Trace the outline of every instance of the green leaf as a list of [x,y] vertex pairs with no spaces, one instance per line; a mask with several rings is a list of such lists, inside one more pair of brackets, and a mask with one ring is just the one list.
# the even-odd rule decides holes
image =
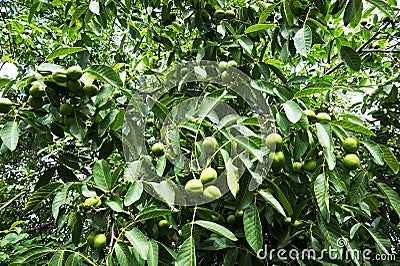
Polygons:
[[177,255],[176,261],[176,265],[179,266],[196,266],[196,260],[195,243],[194,238],[191,236],[185,240],[182,245]]
[[263,24],[267,19],[269,17],[273,10],[278,4],[273,4],[269,6],[268,6],[261,14],[259,18],[258,24]]
[[68,258],[65,263],[65,266],[81,266],[83,265],[82,256],[78,253],[72,253]]
[[216,223],[208,221],[202,220],[197,220],[199,221],[195,221],[194,223],[211,231],[222,236],[227,238],[233,241],[237,241],[238,240],[234,234],[228,229]]
[[395,15],[392,9],[386,2],[379,0],[365,0],[370,3],[379,9],[388,16],[391,20],[395,20]]
[[291,206],[289,201],[283,192],[276,183],[272,180],[268,178],[264,177],[264,181],[265,180],[271,185],[271,189],[273,190],[279,200],[280,204],[281,203],[288,214],[288,215],[292,215],[293,214],[293,210]]
[[263,30],[269,28],[273,28],[276,26],[273,24],[258,24],[250,26],[245,30],[245,34],[247,34]]
[[124,243],[120,241],[119,241],[115,243],[114,248],[114,249],[118,263],[122,266],[127,266],[131,265],[134,260],[135,262],[135,259],[130,251],[128,246]]
[[123,205],[122,201],[119,197],[115,196],[112,196],[110,200],[107,199],[105,202],[105,204],[111,208],[114,212],[122,212],[123,210]]
[[47,247],[37,246],[32,248],[31,248],[24,252],[19,254],[9,265],[9,266],[26,265],[32,265],[29,262],[44,256],[47,254],[52,252],[53,250]]
[[66,184],[56,195],[54,198],[52,205],[52,213],[55,220],[57,220],[60,208],[63,204],[65,204],[68,194],[68,191],[71,185],[72,184]]
[[138,181],[134,181],[131,185],[126,193],[124,201],[124,205],[127,206],[129,206],[136,202],[138,200],[139,200],[143,192],[143,186],[142,182]]
[[98,137],[103,137],[105,133],[106,133],[110,126],[115,120],[116,116],[119,114],[119,110],[117,109],[112,109],[107,115],[100,123],[98,127]]
[[341,120],[339,121],[333,121],[332,120],[331,125],[339,126],[343,128],[348,129],[355,132],[361,133],[372,136],[376,136],[376,134],[372,131],[365,127],[358,124],[352,122],[348,120]]
[[356,174],[356,175],[351,181],[349,193],[347,198],[349,203],[352,204],[357,204],[361,202],[364,198],[368,190],[369,186],[369,179],[368,174],[367,174],[363,172],[360,172]]
[[292,27],[294,24],[294,17],[290,7],[290,0],[284,0],[283,5],[284,9],[284,13],[289,26]]
[[399,171],[399,163],[396,157],[391,150],[387,147],[383,145],[380,145],[380,148],[383,154],[384,161],[385,161],[392,170],[394,174],[397,174]]
[[93,173],[94,181],[98,187],[99,186],[102,189],[107,191],[112,190],[113,186],[111,178],[111,173],[109,165],[103,158],[102,160],[96,161],[96,162],[93,168]]
[[324,148],[323,151],[325,157],[328,164],[328,169],[332,171],[335,167],[336,165],[336,157],[333,151],[332,152],[332,148],[330,149]]
[[259,190],[259,194],[275,209],[285,217],[286,217],[286,214],[282,206],[269,191],[265,190]]
[[83,4],[81,5],[76,8],[74,13],[72,17],[70,25],[73,25],[77,20],[78,19],[86,12],[89,7],[89,5],[87,4]]
[[56,183],[51,183],[43,186],[34,192],[28,201],[25,207],[25,213],[30,211],[38,207],[42,201],[50,197],[52,194],[63,186],[64,185],[58,182],[54,182]]
[[323,93],[323,92],[331,90],[331,88],[327,88],[329,87],[325,88],[306,88],[295,93],[295,94],[293,98],[294,99],[302,98],[311,96],[315,94]]
[[118,88],[122,88],[123,84],[123,83],[119,76],[111,67],[103,65],[93,65],[84,71],[92,75],[101,80],[105,81]]
[[385,254],[389,254],[391,253],[387,250],[390,250],[391,244],[390,240],[384,236],[384,235],[372,228],[367,228],[365,225],[364,227],[369,233],[375,242],[377,247],[379,251],[385,253]]
[[16,148],[18,143],[19,137],[19,127],[18,122],[14,121],[11,121],[6,123],[0,132],[0,136],[5,146],[6,145],[10,150],[10,151],[14,151]]
[[351,69],[355,71],[360,71],[361,65],[361,59],[358,53],[351,48],[352,47],[345,46],[341,46],[340,55],[344,63]]
[[249,205],[249,207],[244,211],[243,218],[244,231],[245,233],[246,239],[250,246],[257,255],[259,251],[262,247],[263,243],[263,235],[261,222],[258,210],[254,202],[254,204]]
[[345,9],[343,20],[345,26],[347,26],[354,18],[356,14],[358,8],[356,6],[356,0],[349,0]]
[[254,45],[252,41],[246,36],[242,36],[241,38],[237,40],[237,41],[248,54],[252,55],[252,53]]
[[84,121],[79,116],[75,116],[72,120],[70,126],[70,133],[75,137],[81,141],[83,141],[86,135],[87,131],[87,127]]
[[238,169],[233,163],[232,158],[229,158],[227,162],[225,162],[226,171],[227,179],[228,186],[233,196],[236,198],[236,196],[239,190],[239,180],[240,178]]
[[379,145],[371,141],[362,141],[361,143],[366,147],[372,156],[375,160],[375,162],[379,165],[384,165],[384,161],[383,154],[381,150]]
[[396,191],[384,183],[380,182],[377,183],[377,184],[380,189],[384,194],[395,211],[400,218],[400,198]]
[[331,150],[332,138],[332,131],[329,123],[325,122],[320,122],[322,123],[316,123],[316,127],[317,135],[319,142],[323,147],[329,150]]
[[124,233],[126,237],[132,245],[133,247],[139,254],[142,259],[146,260],[149,248],[148,245],[148,241],[145,236],[140,230],[136,228],[131,228],[133,229]]
[[49,61],[55,58],[56,58],[72,54],[87,50],[85,49],[87,48],[79,47],[60,47],[52,52],[46,57],[46,61]]
[[58,251],[54,253],[54,254],[48,263],[49,266],[63,266],[64,255],[64,251]]
[[316,178],[314,184],[314,191],[317,203],[322,216],[323,216],[325,220],[329,223],[330,219],[329,202],[329,184],[325,176],[325,174],[319,174]]
[[285,103],[284,102],[283,106],[286,115],[289,121],[294,124],[298,122],[301,118],[302,114],[302,110],[301,109],[297,103],[293,101],[289,101]]
[[149,248],[148,252],[147,259],[148,266],[156,266],[158,265],[159,257],[159,250],[157,242],[155,240],[151,239],[149,242]]
[[299,54],[305,57],[307,57],[312,45],[312,32],[309,26],[305,25],[304,27],[297,31],[293,39],[294,43],[296,49]]

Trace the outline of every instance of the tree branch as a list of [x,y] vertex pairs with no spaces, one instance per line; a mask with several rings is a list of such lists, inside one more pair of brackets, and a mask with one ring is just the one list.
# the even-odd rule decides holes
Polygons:
[[400,53],[400,50],[391,50],[375,49],[372,49],[368,50],[363,50],[359,52],[361,53]]

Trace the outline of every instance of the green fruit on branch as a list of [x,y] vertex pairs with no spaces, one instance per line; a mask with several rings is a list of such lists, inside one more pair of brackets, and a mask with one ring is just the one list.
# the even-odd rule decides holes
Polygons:
[[220,71],[222,71],[226,70],[227,66],[227,62],[226,61],[222,61],[218,63],[218,67]]
[[80,66],[72,66],[67,69],[66,74],[69,79],[77,81],[79,79],[80,79],[83,74],[83,72]]
[[243,211],[243,210],[238,211],[240,210],[236,210],[235,213],[235,217],[240,218],[238,217],[242,217],[244,212]]
[[227,62],[226,67],[229,71],[230,68],[236,68],[238,66],[236,62],[237,61],[231,60]]
[[322,112],[323,113],[318,113],[317,116],[317,120],[320,122],[325,121],[330,122],[331,120],[331,118],[329,114]]
[[96,238],[97,232],[93,231],[91,232],[90,232],[87,238],[87,244],[91,247],[93,248],[94,240],[95,236]]
[[164,220],[160,220],[158,223],[158,228],[161,229],[168,229],[170,225],[170,224],[167,220],[163,219]]
[[52,74],[52,78],[55,82],[60,83],[65,83],[67,80],[67,72],[65,70],[61,69],[59,69],[55,70]]
[[291,217],[285,217],[284,220],[285,223],[291,223]]
[[231,19],[235,18],[235,12],[232,10],[229,10],[225,11],[224,17],[227,19]]
[[6,98],[0,98],[0,113],[7,113],[11,110],[12,106],[12,103],[10,99]]
[[222,80],[224,83],[228,83],[231,82],[232,78],[231,72],[230,74],[228,71],[223,71],[221,75]]
[[200,177],[200,181],[204,184],[214,181],[216,178],[217,180],[217,174],[216,170],[210,167],[209,168],[205,168],[201,173]]
[[158,142],[154,144],[153,145],[151,149],[151,150],[153,154],[153,155],[158,157],[164,154],[164,147],[163,143],[159,142]]
[[213,185],[206,187],[203,192],[203,197],[207,200],[215,200],[221,197],[222,195],[222,194],[219,188]]
[[103,234],[98,234],[94,237],[93,244],[93,248],[98,250],[100,249],[106,244],[107,240],[105,235]]
[[45,96],[45,86],[44,88],[41,84],[37,83],[34,83],[31,88],[30,87],[29,93],[31,96],[36,97],[36,98]]
[[182,77],[182,78],[186,76],[189,72],[189,69],[187,68],[181,68],[180,71],[180,77]]
[[202,145],[202,149],[205,153],[209,154],[213,154],[217,149],[218,148],[218,144],[215,138],[213,137],[206,137],[203,142]]
[[90,97],[92,97],[96,95],[97,95],[99,90],[97,86],[93,84],[86,84],[83,88],[83,93],[86,95]]
[[93,198],[87,198],[84,203],[85,206],[92,206],[97,208],[97,207],[101,206],[101,201],[99,197],[94,197],[96,198],[91,197]]
[[44,105],[44,101],[43,97],[37,97],[29,96],[28,101],[29,105],[33,107],[34,108],[40,108]]
[[74,109],[73,106],[72,106],[68,104],[64,103],[65,104],[61,104],[60,109],[60,114],[64,116],[69,116],[73,113]]
[[189,194],[195,196],[195,195],[199,195],[203,193],[203,183],[198,179],[192,179],[187,182],[185,186],[185,191]]
[[310,110],[304,110],[303,112],[307,117],[309,122],[316,122],[317,118],[317,116],[314,111]]
[[224,18],[225,13],[224,10],[217,10],[214,12],[214,16],[216,19],[220,19],[219,20]]
[[342,143],[342,148],[348,153],[353,153],[357,151],[359,147],[360,143],[358,139],[359,138],[353,137],[347,137]]
[[293,167],[293,172],[297,172],[301,171],[303,164],[300,162],[293,162],[293,166],[292,169]]
[[314,160],[310,160],[304,163],[306,164],[303,165],[303,169],[308,172],[314,172],[317,167],[317,162]]
[[360,161],[358,156],[357,155],[353,153],[348,153],[350,154],[346,154],[344,158],[344,163],[345,167],[349,170],[353,170],[357,169],[360,165]]
[[232,214],[228,216],[227,219],[227,223],[232,224],[234,224],[236,222],[236,218],[234,214],[233,216]]
[[279,152],[271,153],[270,155],[270,159],[272,159],[272,163],[271,166],[273,170],[278,171],[282,169],[284,165],[285,160],[285,156],[283,152],[281,151],[277,151]]
[[83,94],[82,85],[80,81],[70,80],[68,80],[67,83],[67,88],[76,95],[79,96],[83,96]]
[[272,133],[268,135],[266,139],[266,146],[267,146],[269,150],[273,151],[275,150],[279,150],[281,149],[283,144],[283,140],[281,136],[277,133]]

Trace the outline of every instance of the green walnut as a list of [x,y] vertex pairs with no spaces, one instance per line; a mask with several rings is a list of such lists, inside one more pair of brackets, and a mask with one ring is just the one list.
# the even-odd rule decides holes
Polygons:
[[102,248],[103,248],[103,247],[106,243],[107,242],[107,238],[106,238],[105,234],[98,234],[94,237],[93,242],[93,248],[98,250]]
[[217,173],[215,169],[210,167],[209,168],[205,168],[201,173],[200,177],[200,181],[204,184],[214,181],[216,178],[217,180]]
[[232,68],[236,68],[238,66],[236,62],[237,61],[231,60],[227,62],[226,67],[228,70]]
[[224,17],[227,19],[232,19],[236,17],[234,16],[236,16],[234,11],[232,10],[227,10],[226,12],[225,10]]
[[222,80],[224,83],[228,83],[231,82],[232,78],[231,72],[230,74],[228,71],[223,71],[221,75]]
[[170,225],[170,224],[167,220],[163,219],[164,220],[160,220],[158,223],[158,228],[161,229],[168,229]]
[[156,143],[152,145],[151,150],[153,154],[154,155],[158,157],[164,154],[164,147],[163,143],[159,142]]
[[285,160],[285,156],[283,152],[281,151],[280,151],[270,154],[270,158],[272,159],[272,163],[271,165],[273,170],[279,171],[279,170],[283,168]]
[[358,156],[357,155],[353,153],[348,153],[350,154],[346,154],[344,158],[344,163],[345,167],[349,170],[353,170],[357,169],[360,165],[360,161]]
[[100,198],[98,197],[90,197],[92,198],[87,198],[84,203],[85,206],[92,206],[96,208],[102,205],[100,204],[102,203]]
[[266,146],[267,146],[269,150],[273,151],[274,150],[279,150],[281,149],[283,144],[283,140],[281,136],[277,133],[272,133],[268,135],[266,139]]
[[329,114],[322,112],[323,113],[318,113],[317,116],[317,120],[320,122],[326,121],[329,122],[331,121],[331,118]]
[[235,213],[235,217],[240,218],[238,217],[242,217],[244,212],[243,211],[243,210],[238,211],[240,210],[236,210]]
[[225,14],[224,10],[217,10],[214,12],[214,16],[215,18],[220,20],[224,18]]
[[185,190],[188,194],[193,195],[199,195],[203,193],[203,183],[198,179],[192,179],[187,182],[185,186]]
[[10,99],[8,98],[0,98],[0,113],[8,113],[10,111],[12,107],[12,103]]
[[232,214],[228,216],[227,219],[227,223],[232,224],[234,224],[236,222],[236,218],[234,214],[233,216]]
[[52,74],[52,78],[55,82],[60,83],[65,83],[67,80],[67,74],[66,70],[60,69],[55,70]]
[[213,154],[217,149],[218,148],[218,144],[215,138],[213,137],[206,137],[203,142],[202,145],[202,149],[205,153],[209,154]]
[[310,160],[304,163],[306,164],[303,165],[303,169],[308,172],[314,172],[317,167],[317,162],[314,160]]
[[44,104],[44,98],[42,97],[37,97],[29,96],[28,101],[29,105],[33,107],[34,108],[41,108]]
[[93,231],[91,232],[90,232],[87,238],[87,244],[91,247],[93,248],[94,240],[95,236],[96,238],[97,232]]
[[226,61],[222,61],[218,63],[218,66],[219,70],[223,71],[226,70],[227,66],[227,62]]
[[293,162],[292,169],[293,167],[293,172],[297,172],[301,171],[303,164],[300,162]]
[[83,94],[82,85],[80,81],[70,80],[68,80],[67,83],[67,88],[76,95],[79,96],[83,96]]
[[97,95],[99,90],[97,86],[93,84],[87,84],[83,87],[83,91],[84,95],[86,95],[90,97],[92,97],[96,95]]
[[215,200],[221,197],[222,195],[222,194],[219,188],[213,185],[206,187],[203,192],[203,197],[207,200],[211,200],[209,201]]
[[317,116],[314,111],[310,110],[304,110],[303,112],[307,117],[309,122],[313,122],[312,123],[317,121]]
[[61,104],[60,109],[60,114],[64,116],[69,116],[73,113],[74,109],[70,104],[64,103],[65,104]]
[[36,97],[36,98],[45,96],[45,87],[38,83],[34,83],[31,87],[29,91],[29,94],[34,97]]
[[77,81],[79,79],[80,79],[83,74],[83,72],[80,66],[72,66],[67,69],[66,74],[69,79]]
[[347,137],[342,143],[342,148],[348,153],[353,153],[357,151],[359,147],[360,143],[358,139],[359,138],[353,137]]

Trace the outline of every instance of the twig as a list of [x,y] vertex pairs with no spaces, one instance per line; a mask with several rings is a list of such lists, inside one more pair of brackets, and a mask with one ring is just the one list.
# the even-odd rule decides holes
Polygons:
[[19,193],[7,202],[7,203],[0,207],[0,211],[10,205],[13,201],[17,199],[22,195],[26,193],[26,191],[22,191]]
[[361,53],[400,53],[400,50],[391,50],[375,49],[372,49],[368,50],[363,50],[359,52]]

